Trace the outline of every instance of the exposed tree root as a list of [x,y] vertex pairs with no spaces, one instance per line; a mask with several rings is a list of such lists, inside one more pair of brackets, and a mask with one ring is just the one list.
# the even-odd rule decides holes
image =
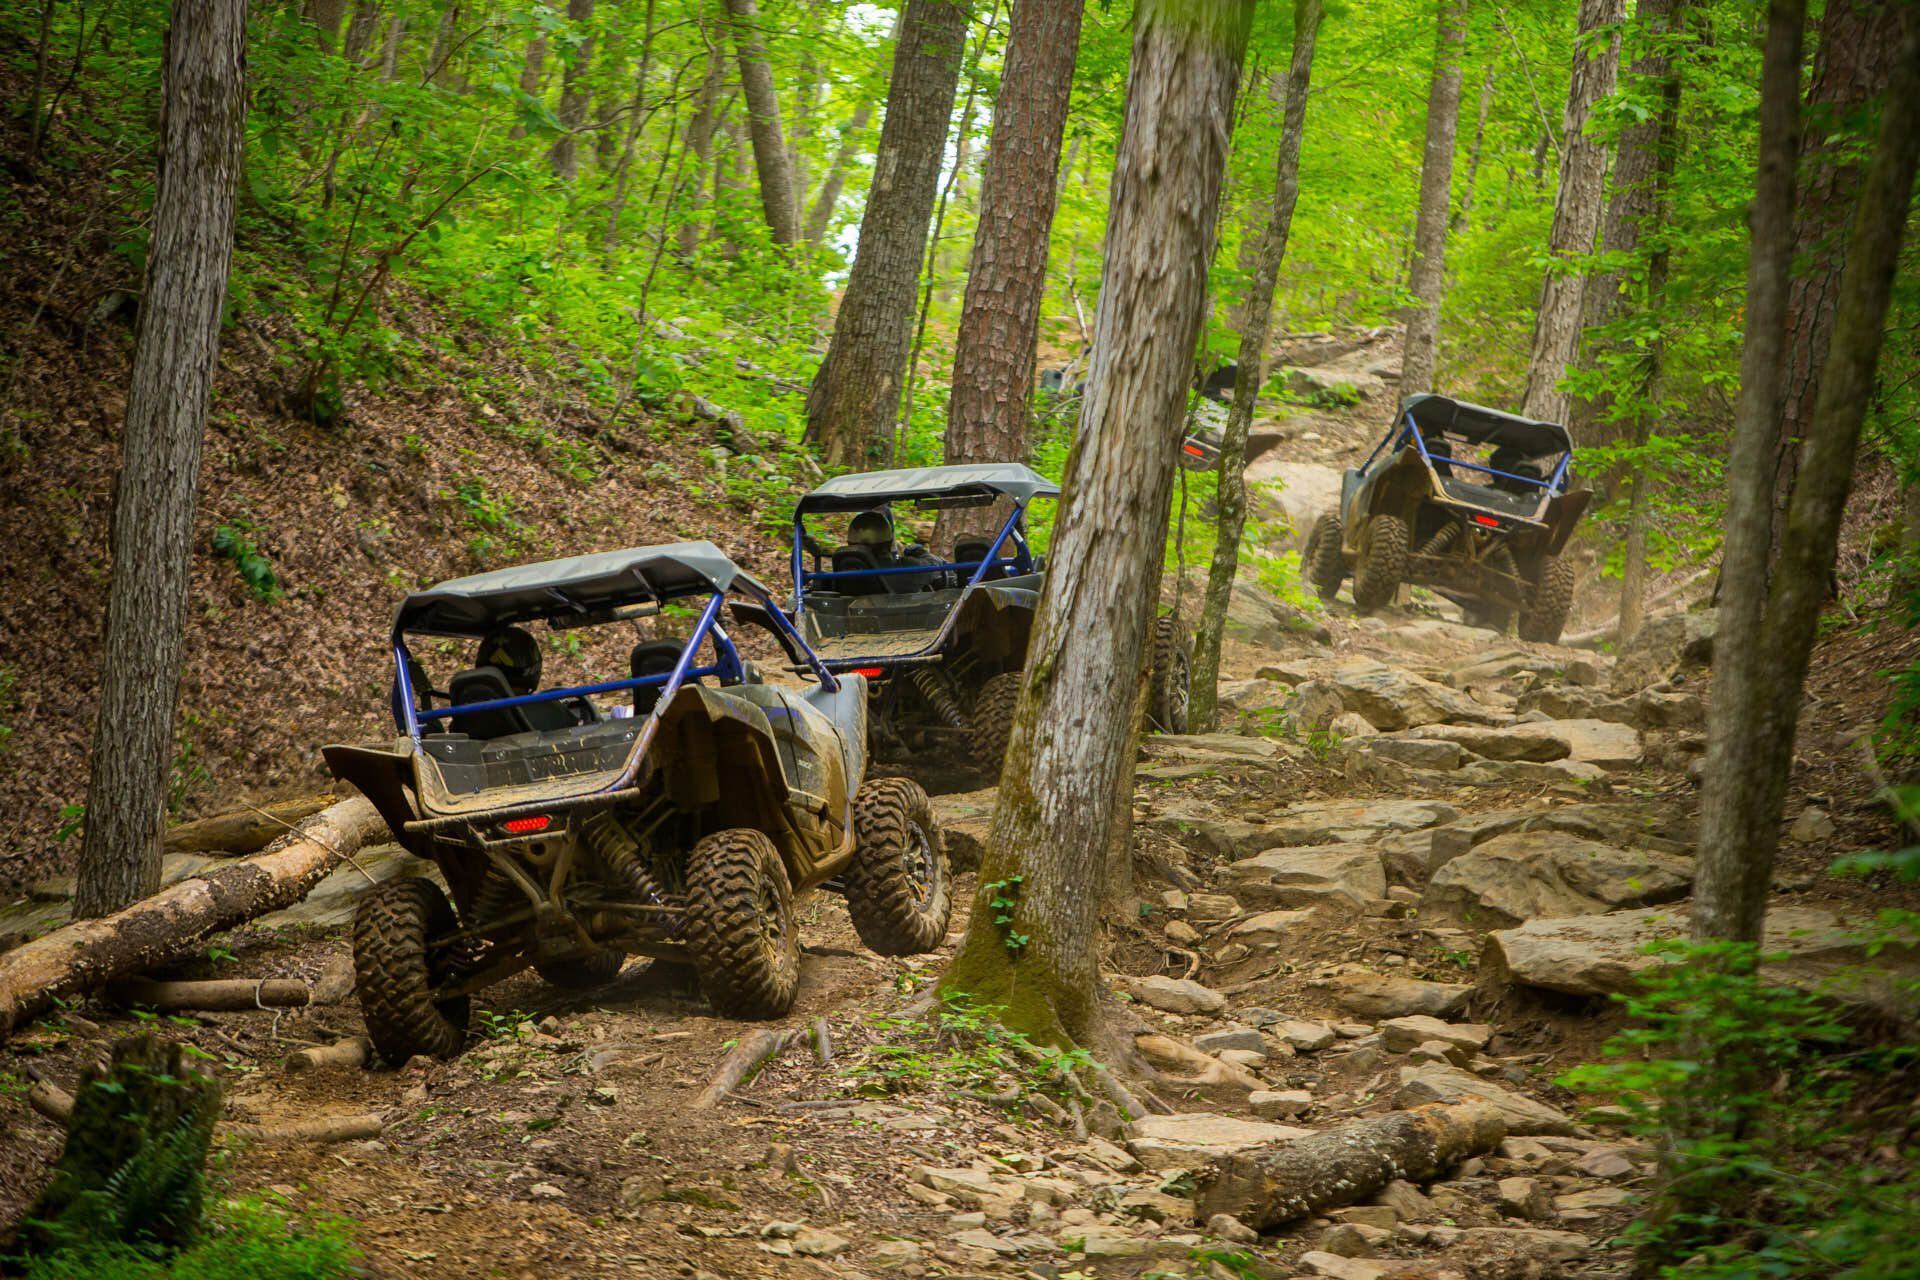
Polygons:
[[778,1056],[786,1047],[805,1033],[801,1028],[758,1029],[744,1036],[722,1060],[710,1082],[693,1103],[695,1109],[711,1109],[764,1063]]
[[370,1042],[364,1037],[352,1037],[339,1040],[331,1044],[302,1050],[290,1055],[286,1065],[289,1072],[300,1072],[328,1067],[359,1068],[366,1065],[370,1052]]

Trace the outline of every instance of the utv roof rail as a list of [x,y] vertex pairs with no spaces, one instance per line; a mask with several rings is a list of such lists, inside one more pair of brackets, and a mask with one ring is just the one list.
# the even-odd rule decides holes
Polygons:
[[608,551],[535,563],[452,579],[406,596],[395,613],[394,632],[480,637],[503,625],[542,618],[564,617],[705,592],[723,593],[737,587],[763,601],[772,598],[768,589],[707,540]]
[[823,483],[801,499],[795,514],[861,511],[880,503],[910,499],[976,496],[987,500],[1001,494],[1023,503],[1035,497],[1059,497],[1059,487],[1022,463],[984,463],[879,471],[841,475]]
[[1506,412],[1432,393],[1420,393],[1408,397],[1401,403],[1399,421],[1402,425],[1410,417],[1422,433],[1441,431],[1450,432],[1474,444],[1490,444],[1496,447],[1509,446],[1532,456],[1569,453],[1575,446],[1564,425],[1530,419]]

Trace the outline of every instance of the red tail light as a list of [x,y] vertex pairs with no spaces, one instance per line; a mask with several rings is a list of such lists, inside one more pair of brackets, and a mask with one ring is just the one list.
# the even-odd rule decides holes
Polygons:
[[544,813],[505,820],[501,825],[507,833],[514,835],[525,835],[538,833],[547,830],[551,824],[551,816]]
[[1184,443],[1182,447],[1184,452],[1190,456],[1201,457],[1205,457],[1205,451],[1199,446],[1189,443]]
[[1482,526],[1494,528],[1498,528],[1500,523],[1497,519],[1483,515],[1475,514],[1472,518],[1475,523]]
[[849,673],[870,679],[878,678],[884,675],[884,668],[877,667],[864,667],[851,669]]

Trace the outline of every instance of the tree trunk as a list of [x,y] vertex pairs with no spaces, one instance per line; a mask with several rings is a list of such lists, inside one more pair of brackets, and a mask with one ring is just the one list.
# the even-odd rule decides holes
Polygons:
[[719,114],[719,96],[724,77],[725,59],[719,44],[710,47],[705,72],[696,97],[694,112],[686,125],[684,146],[691,159],[687,187],[695,195],[674,230],[677,252],[683,257],[691,257],[699,245],[701,234],[698,214],[705,203],[706,177],[713,160],[713,141]]
[[596,0],[568,0],[567,13],[570,32],[577,41],[563,58],[561,95],[557,115],[563,131],[551,149],[549,159],[553,173],[564,182],[572,183],[578,178],[578,134],[587,121],[590,99],[587,83],[594,45],[592,26]]
[[788,142],[788,156],[793,188],[796,213],[806,207],[810,184],[807,149],[816,132],[823,77],[819,62],[810,49],[802,54],[793,114],[793,127]]
[[323,50],[331,54],[338,46],[341,24],[347,14],[347,0],[308,0],[303,10],[304,17],[314,26],[316,41]]
[[[544,76],[544,69],[547,41],[543,35],[530,40],[527,46],[518,83],[518,90],[524,98],[534,99],[540,95]],[[524,124],[514,124],[509,131],[509,138],[516,140],[526,138],[527,130]]]
[[356,66],[366,66],[368,59],[368,52],[372,46],[373,34],[379,20],[381,8],[377,0],[356,0],[348,24],[342,48],[342,55],[350,63]]
[[1258,261],[1245,305],[1233,397],[1218,458],[1217,533],[1203,606],[1195,638],[1190,684],[1189,718],[1195,732],[1211,732],[1217,725],[1217,683],[1223,635],[1246,517],[1245,449],[1256,397],[1264,382],[1272,301],[1288,240],[1299,187],[1299,159],[1318,29],[1323,15],[1322,0],[1295,0],[1293,45],[1269,223],[1261,239]]
[[224,862],[100,919],[80,919],[0,955],[0,1038],[66,996],[92,990],[116,979],[138,974],[193,953],[207,935],[299,901],[342,860],[372,840],[387,838],[387,828],[369,802],[354,796],[300,823],[295,831],[254,857]]
[[897,409],[912,336],[914,306],[952,113],[969,14],[969,0],[907,0],[895,56],[886,113],[854,263],[835,320],[833,339],[809,390],[807,438],[819,445],[828,466],[867,466],[882,458]]
[[448,67],[454,55],[462,9],[461,0],[449,0],[443,6],[425,68],[424,82],[445,87],[453,83],[454,78]]
[[[1017,0],[1013,8],[1006,56],[981,187],[981,199],[955,344],[944,460],[948,463],[1024,460],[1028,456],[1027,425],[1062,144],[1083,13],[1083,0]],[[985,531],[994,509],[976,508],[941,512],[935,545],[950,546],[954,537]]]
[[[644,16],[641,48],[634,76],[634,87],[614,169],[614,189],[609,201],[607,221],[602,240],[603,257],[610,259],[618,242],[619,230],[632,178],[636,148],[646,118],[655,29],[656,6],[653,0],[647,0]],[[603,136],[611,135],[611,121],[607,121]],[[672,132],[668,130],[669,151]]]
[[138,323],[111,529],[112,571],[85,832],[79,866],[75,914],[99,916],[153,891],[159,883],[166,787],[182,661],[202,440],[216,365],[233,242],[234,204],[244,136],[245,0],[175,0],[166,46],[149,260]]
[[758,21],[754,0],[724,0],[737,54],[764,214],[774,244],[785,246],[797,244],[800,234],[791,158],[783,138],[779,103]]
[[1420,200],[1414,239],[1414,255],[1408,290],[1416,300],[1406,313],[1404,351],[1398,393],[1403,397],[1432,389],[1436,369],[1439,310],[1444,289],[1444,259],[1453,158],[1456,138],[1468,0],[1439,0],[1435,51],[1429,86]]
[[1624,17],[1624,0],[1580,0],[1573,69],[1562,131],[1564,142],[1559,186],[1549,244],[1549,264],[1536,317],[1522,413],[1537,420],[1564,422],[1569,398],[1557,385],[1577,356],[1582,318],[1584,288],[1579,261],[1592,253],[1603,207],[1607,157],[1605,143],[1587,134],[1586,127],[1595,105],[1614,91],[1619,47],[1618,25]]
[[1266,1231],[1373,1194],[1395,1179],[1423,1182],[1435,1178],[1460,1161],[1493,1151],[1506,1136],[1506,1121],[1497,1107],[1483,1103],[1434,1104],[1354,1121],[1340,1127],[1270,1146],[1261,1146],[1215,1158],[1198,1174],[1197,1216],[1203,1220],[1225,1212],[1258,1231]]
[[840,140],[830,167],[816,195],[806,221],[805,236],[809,245],[817,248],[824,242],[845,184],[846,173],[862,144],[872,113],[871,104],[861,102],[841,132]]
[[1468,154],[1468,163],[1459,206],[1450,223],[1450,234],[1466,230],[1470,226],[1471,212],[1475,202],[1478,176],[1482,162],[1486,127],[1495,95],[1495,62],[1490,56],[1485,69],[1478,99],[1475,130]]
[[1901,5],[1897,0],[1829,0],[1822,18],[1807,99],[1808,126],[1803,135],[1796,206],[1795,272],[1789,287],[1781,437],[1776,446],[1772,546],[1777,558],[1785,529],[1785,519],[1832,332],[1845,251],[1847,222],[1859,191],[1861,166],[1850,120],[1886,91],[1898,42]]
[[[1027,682],[1018,706],[971,923],[944,985],[1006,1008],[1008,1024],[1051,1040],[1088,1038],[1098,1027],[1097,923],[1110,836],[1119,774],[1133,766],[1132,713],[1165,542],[1171,481],[1178,453],[1195,343],[1206,306],[1206,279],[1240,71],[1254,7],[1252,0],[1139,0],[1125,115],[1114,171],[1106,255],[1088,388],[1028,657]],[[1008,888],[1012,906],[1002,913],[991,902]]]
[[[1601,244],[1601,251],[1618,261],[1639,253],[1643,232],[1657,225],[1655,215],[1673,168],[1671,153],[1680,87],[1670,37],[1681,21],[1681,0],[1639,0],[1635,21],[1644,49],[1630,67],[1629,80],[1662,97],[1662,111],[1622,130],[1618,141]],[[1583,310],[1586,330],[1604,329],[1632,310],[1643,310],[1651,298],[1627,298],[1626,291],[1635,283],[1623,267],[1617,266],[1587,280]],[[1574,435],[1584,447],[1609,443],[1621,436],[1612,394],[1602,394],[1573,406]],[[1603,350],[1617,355],[1625,344],[1600,335],[1588,337],[1584,364],[1591,371]],[[1629,427],[1647,415],[1638,405],[1628,404]]]

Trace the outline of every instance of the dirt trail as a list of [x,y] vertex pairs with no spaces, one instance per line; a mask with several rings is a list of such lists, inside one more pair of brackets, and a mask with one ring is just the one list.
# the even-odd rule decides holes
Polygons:
[[[826,1022],[830,1060],[801,1041],[711,1111],[690,1105],[746,1024],[713,1017],[677,971],[634,963],[606,989],[564,994],[527,975],[485,993],[467,1051],[453,1062],[289,1075],[280,1062],[300,1045],[358,1031],[352,1004],[163,1024],[213,1055],[238,1115],[261,1121],[383,1112],[383,1137],[337,1147],[255,1145],[237,1149],[223,1176],[307,1211],[345,1215],[379,1276],[1414,1276],[1505,1277],[1621,1275],[1622,1255],[1606,1248],[1648,1183],[1649,1153],[1588,1119],[1553,1077],[1593,1054],[1616,1020],[1604,996],[1638,943],[1684,908],[1705,623],[1670,619],[1618,658],[1522,644],[1413,605],[1362,618],[1341,600],[1305,629],[1294,610],[1246,585],[1237,593],[1223,667],[1224,733],[1146,741],[1134,796],[1137,908],[1109,922],[1104,971],[1143,1029],[1135,1047],[1153,1071],[1135,1087],[1173,1113],[1128,1125],[1106,1105],[1082,1107],[1088,1139],[1018,1059],[963,1018],[934,1035],[910,1009],[945,965],[963,919],[940,954],[899,962],[861,950],[839,900],[818,894],[804,906],[801,1002],[782,1026]],[[1226,1223],[1194,1224],[1189,1169],[1238,1146],[1464,1092],[1496,1100],[1512,1119],[1507,1143],[1423,1188],[1406,1185],[1251,1242]],[[347,956],[340,928],[297,921],[237,933],[224,952],[179,975],[323,976]],[[70,1084],[82,1060],[136,1020],[103,1004],[41,1024],[6,1047],[8,1081],[27,1067]],[[43,1177],[60,1137],[10,1089],[0,1096],[0,1212],[16,1218]],[[1816,888],[1788,857],[1781,906],[1817,932],[1872,909]],[[1809,812],[1805,860],[1871,841],[1871,818],[1840,803]],[[976,851],[992,809],[992,790],[952,789],[938,800],[955,854]],[[1290,457],[1331,474],[1358,420],[1328,419],[1326,452]],[[354,892],[349,880],[310,917],[329,921]]]

